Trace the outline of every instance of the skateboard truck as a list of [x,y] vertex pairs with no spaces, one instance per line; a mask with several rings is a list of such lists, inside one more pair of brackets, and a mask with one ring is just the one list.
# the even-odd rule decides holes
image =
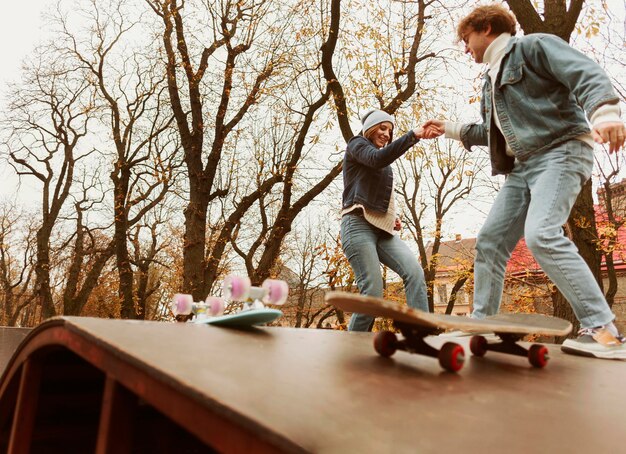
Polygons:
[[416,328],[415,325],[394,321],[394,325],[402,334],[404,338],[398,341],[396,334],[390,331],[384,331],[377,333],[374,339],[374,347],[377,353],[384,357],[389,357],[394,354],[396,350],[403,350],[411,353],[415,353],[436,358],[439,360],[441,367],[451,372],[457,372],[463,367],[465,358],[464,350],[462,346],[453,342],[447,342],[438,350],[425,342],[424,337],[438,333],[440,330],[436,328],[426,329],[422,327]]
[[473,335],[470,341],[470,349],[473,355],[480,357],[484,356],[487,351],[494,351],[518,356],[527,357],[531,365],[537,368],[542,368],[546,366],[549,359],[547,346],[539,344],[532,344],[528,349],[516,343],[523,338],[525,334],[503,333],[496,332],[495,334],[500,338],[500,341],[495,343],[489,343],[483,335]]
[[253,287],[249,278],[235,275],[228,275],[223,282],[223,295],[226,300],[232,301],[243,302],[243,310],[258,309],[264,308],[266,304],[281,305],[286,302],[288,295],[288,285],[285,281],[272,279],[267,279],[262,283],[261,287]]
[[242,309],[234,314],[248,311],[265,309],[265,304],[281,305],[286,302],[289,291],[288,284],[284,281],[272,279],[266,279],[260,287],[253,287],[249,278],[235,275],[228,275],[223,282],[222,291],[223,298],[208,296],[204,302],[194,302],[192,296],[187,294],[175,294],[171,304],[171,309],[174,315],[195,315],[195,321],[199,322],[224,315],[226,301],[243,303]]
[[194,314],[199,319],[211,316],[218,316],[223,314],[225,306],[224,300],[221,298],[210,296],[203,302],[194,302],[192,296],[188,294],[175,294],[171,305],[171,309],[175,316],[182,315],[187,315]]

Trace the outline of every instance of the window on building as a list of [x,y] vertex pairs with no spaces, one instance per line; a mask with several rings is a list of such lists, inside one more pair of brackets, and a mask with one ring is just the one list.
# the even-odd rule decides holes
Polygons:
[[445,284],[438,284],[437,286],[438,300],[438,304],[441,305],[447,305],[448,300],[447,285]]

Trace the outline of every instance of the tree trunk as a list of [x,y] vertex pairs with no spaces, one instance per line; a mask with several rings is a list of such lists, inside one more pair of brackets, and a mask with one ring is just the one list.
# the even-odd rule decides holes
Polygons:
[[49,241],[50,235],[49,230],[45,224],[37,231],[37,250],[36,277],[36,288],[42,310],[42,318],[46,319],[57,315],[54,305],[50,285],[50,249]]
[[118,270],[119,282],[118,294],[121,305],[121,318],[128,319],[137,319],[137,312],[135,308],[133,294],[133,275],[127,241],[128,229],[128,219],[126,202],[130,178],[130,170],[125,166],[124,159],[120,157],[115,169],[111,176],[114,186],[114,237],[116,261]]
[[457,298],[458,293],[464,285],[468,278],[469,277],[465,276],[456,281],[451,291],[451,293],[446,309],[445,314],[452,314]]
[[184,212],[185,220],[184,245],[183,248],[183,287],[184,291],[190,293],[196,301],[203,300],[206,296],[205,290],[204,273],[205,263],[206,219],[208,208],[208,202],[202,193],[195,191],[190,191],[190,200]]
[[[68,292],[67,287],[64,296],[64,315],[80,316],[84,307],[87,303],[90,295],[98,283],[99,278],[105,265],[114,254],[115,250],[115,244],[112,240],[105,250],[99,253],[92,266],[86,273],[86,276],[79,291]],[[74,260],[82,262],[81,258],[75,256]]]

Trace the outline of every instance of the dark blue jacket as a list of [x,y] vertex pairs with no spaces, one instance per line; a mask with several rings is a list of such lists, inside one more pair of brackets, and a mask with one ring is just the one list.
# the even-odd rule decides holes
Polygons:
[[391,164],[419,141],[415,136],[412,130],[381,149],[376,148],[373,143],[360,134],[349,140],[344,158],[343,169],[343,175],[344,187],[342,208],[347,208],[355,204],[361,204],[368,209],[383,213],[387,212],[393,188],[393,175]]

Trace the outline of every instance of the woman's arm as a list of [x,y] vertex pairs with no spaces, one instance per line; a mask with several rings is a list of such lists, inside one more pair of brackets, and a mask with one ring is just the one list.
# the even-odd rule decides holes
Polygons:
[[386,146],[379,149],[374,146],[369,140],[362,136],[354,136],[348,143],[346,154],[348,159],[352,159],[365,166],[377,169],[387,167],[419,141],[419,139],[415,132],[420,130],[412,130]]

